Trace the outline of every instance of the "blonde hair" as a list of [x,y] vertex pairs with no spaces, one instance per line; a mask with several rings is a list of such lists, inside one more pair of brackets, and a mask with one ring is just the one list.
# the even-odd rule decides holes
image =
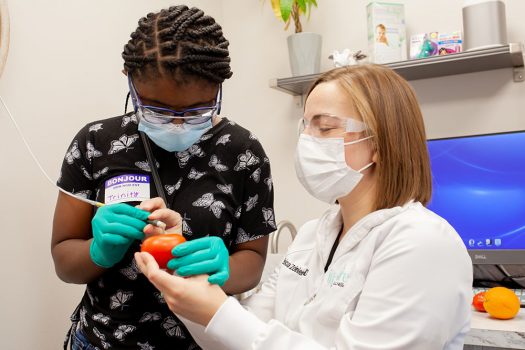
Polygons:
[[423,119],[421,111],[414,92],[408,83],[394,71],[384,66],[369,64],[368,65],[348,66],[334,69],[323,74],[312,84],[307,97],[317,85],[327,82],[335,81],[346,91],[356,110],[368,128],[367,133],[374,136],[370,139],[377,154],[376,170],[378,179],[374,210],[403,205],[409,201],[414,200],[425,204],[430,200],[432,189],[430,165]]

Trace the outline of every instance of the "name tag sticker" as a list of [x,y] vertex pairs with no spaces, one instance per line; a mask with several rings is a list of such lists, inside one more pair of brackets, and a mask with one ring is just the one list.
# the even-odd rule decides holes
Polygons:
[[107,204],[127,202],[138,201],[142,201],[150,198],[150,175],[134,174],[124,174],[112,178],[105,181],[105,196],[104,203]]

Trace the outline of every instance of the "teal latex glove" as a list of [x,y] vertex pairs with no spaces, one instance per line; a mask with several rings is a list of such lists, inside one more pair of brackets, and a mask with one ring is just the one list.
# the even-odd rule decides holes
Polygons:
[[123,203],[106,205],[98,209],[92,220],[93,239],[90,246],[90,256],[93,262],[97,265],[106,268],[112,267],[121,260],[134,240],[140,240],[144,238],[144,234],[142,231],[146,225],[146,221],[150,213],[148,212]]
[[193,275],[206,274],[210,275],[208,279],[209,283],[221,286],[226,282],[229,277],[229,253],[222,239],[218,237],[206,237],[182,243],[172,249],[172,253],[176,258],[170,260],[167,265],[168,269],[175,270],[179,276],[189,276]]

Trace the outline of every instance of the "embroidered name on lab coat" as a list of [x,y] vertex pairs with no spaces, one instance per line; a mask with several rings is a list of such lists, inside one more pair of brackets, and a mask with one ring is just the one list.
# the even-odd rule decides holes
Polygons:
[[290,270],[298,274],[298,275],[305,276],[308,274],[309,270],[308,268],[302,268],[290,262],[285,258],[282,264]]

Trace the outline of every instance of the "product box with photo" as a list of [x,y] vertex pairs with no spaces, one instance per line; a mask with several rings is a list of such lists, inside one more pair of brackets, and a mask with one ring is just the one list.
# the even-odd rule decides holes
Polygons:
[[404,11],[404,5],[395,3],[370,2],[367,7],[368,35],[369,51],[372,63],[386,63],[407,60],[407,48],[406,31]]

